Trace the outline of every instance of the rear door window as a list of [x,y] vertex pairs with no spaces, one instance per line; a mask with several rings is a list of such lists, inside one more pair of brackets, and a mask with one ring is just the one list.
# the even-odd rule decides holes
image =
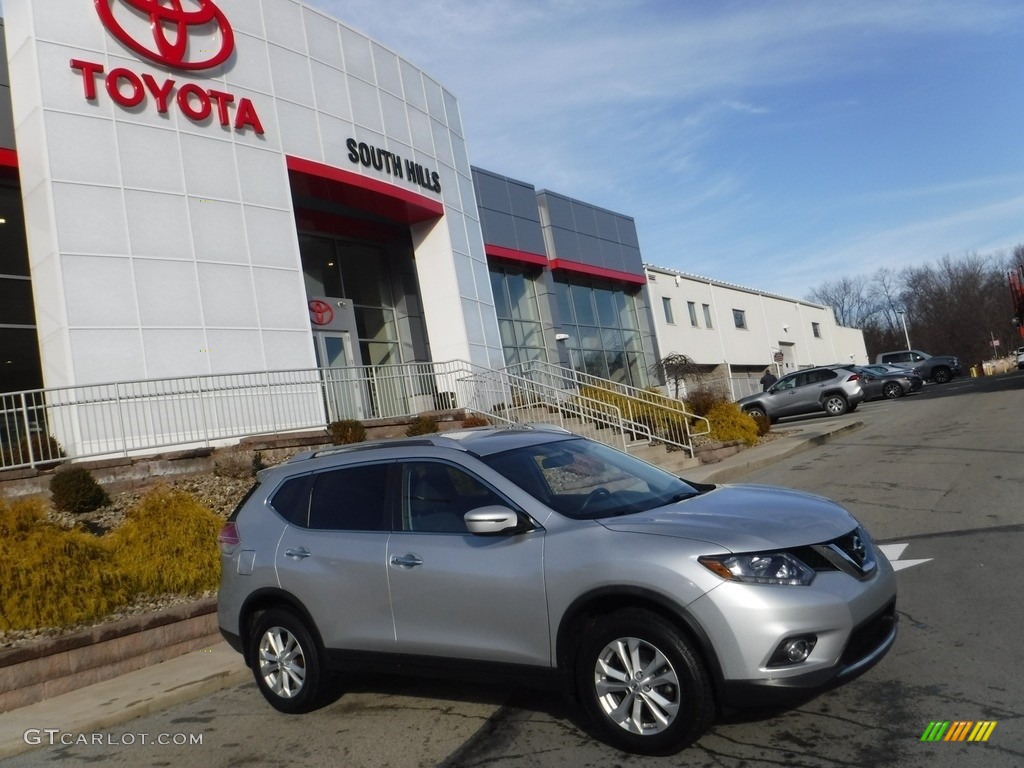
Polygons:
[[318,529],[362,531],[390,531],[390,517],[387,513],[388,483],[389,470],[395,464],[383,463],[341,468],[315,474],[310,502],[308,528]]
[[313,476],[308,474],[289,479],[276,490],[270,500],[271,507],[292,524],[304,527],[308,526],[310,492]]

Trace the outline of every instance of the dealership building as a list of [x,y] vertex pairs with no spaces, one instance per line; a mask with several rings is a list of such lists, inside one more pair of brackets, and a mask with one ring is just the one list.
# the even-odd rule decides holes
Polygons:
[[634,219],[470,166],[458,102],[442,85],[399,55],[320,11],[293,0],[186,0],[177,11],[150,0],[69,0],[59,3],[8,3],[3,28],[6,47],[0,79],[0,344],[0,391],[265,370],[457,360],[492,368],[532,359],[572,365],[643,386],[656,352]]
[[[113,426],[84,426],[93,398],[81,389],[110,382],[207,381],[242,373],[464,361],[475,370],[494,370],[520,363],[551,363],[635,386],[649,386],[658,355],[685,351],[660,345],[634,219],[471,165],[457,99],[443,85],[398,54],[315,8],[293,0],[64,0],[57,2],[8,2],[0,28],[0,394],[35,389],[68,392],[62,402],[76,411],[57,436],[74,456],[102,443]],[[752,348],[751,360],[721,360],[754,365],[770,362],[768,344]],[[50,393],[36,408],[52,421],[56,396]],[[133,428],[153,431],[156,416],[147,412]],[[322,396],[306,391],[310,408],[323,410]],[[352,412],[359,417],[374,417],[373,403]]]

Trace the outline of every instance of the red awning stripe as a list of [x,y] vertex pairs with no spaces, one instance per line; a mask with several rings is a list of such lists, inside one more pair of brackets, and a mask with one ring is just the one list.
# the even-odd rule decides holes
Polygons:
[[639,285],[646,284],[647,280],[644,276],[630,273],[562,259],[555,259],[550,262],[551,269],[562,270]]
[[444,213],[444,207],[441,202],[396,185],[356,173],[302,158],[287,156],[286,162],[293,179],[293,190],[315,197],[326,199],[398,222],[409,224],[440,218]]
[[549,264],[548,258],[543,254],[532,253],[490,244],[485,244],[485,251],[487,256],[527,264],[547,267]]

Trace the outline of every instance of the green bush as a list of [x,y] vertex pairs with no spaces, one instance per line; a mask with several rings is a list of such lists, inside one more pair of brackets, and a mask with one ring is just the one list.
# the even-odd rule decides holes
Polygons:
[[437,417],[422,415],[416,417],[409,426],[406,431],[406,436],[417,436],[437,433],[439,430]]
[[155,595],[169,593],[196,594],[217,588],[220,574],[220,556],[217,544],[217,536],[222,526],[221,519],[189,493],[161,487],[147,494],[126,513],[125,521],[106,537],[115,557],[115,566],[135,592]]
[[711,426],[710,439],[722,442],[727,442],[739,440],[750,446],[756,444],[759,436],[757,423],[747,414],[743,413],[739,406],[731,402],[723,402],[713,406],[706,416]]
[[[643,400],[628,396],[603,387],[591,386],[582,386],[579,395],[589,401],[580,404],[588,408],[594,407],[593,401],[606,404],[618,409],[623,419],[643,425],[649,429],[653,437],[665,439],[680,443],[687,443],[687,419],[680,411],[686,407],[679,401],[665,396],[652,389],[645,390]],[[635,437],[643,437],[643,433],[637,433]],[[608,413],[615,413],[610,407]]]
[[366,440],[367,434],[365,427],[361,421],[350,419],[332,422],[328,428],[333,444],[338,445],[356,443],[361,442]]
[[214,461],[214,475],[218,477],[241,479],[246,479],[254,477],[261,470],[265,468],[261,453],[257,451],[250,456],[245,453],[228,452]]
[[722,404],[732,402],[721,390],[700,386],[687,393],[687,410],[695,415],[704,417],[718,406]]
[[53,503],[56,509],[76,514],[91,512],[110,503],[109,497],[87,469],[76,466],[68,466],[58,470],[51,479],[50,487]]
[[97,619],[113,612],[128,602],[130,595],[124,578],[114,566],[111,549],[103,540],[79,530],[67,530],[47,521],[43,502],[38,499],[22,499],[7,503],[0,498],[0,630],[21,630],[68,626]]

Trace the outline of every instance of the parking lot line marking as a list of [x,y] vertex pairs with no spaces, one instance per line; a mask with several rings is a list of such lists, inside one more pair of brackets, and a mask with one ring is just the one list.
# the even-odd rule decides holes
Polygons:
[[904,569],[931,561],[934,558],[900,560],[899,558],[908,546],[907,543],[878,545],[878,549],[886,556],[895,571]]

